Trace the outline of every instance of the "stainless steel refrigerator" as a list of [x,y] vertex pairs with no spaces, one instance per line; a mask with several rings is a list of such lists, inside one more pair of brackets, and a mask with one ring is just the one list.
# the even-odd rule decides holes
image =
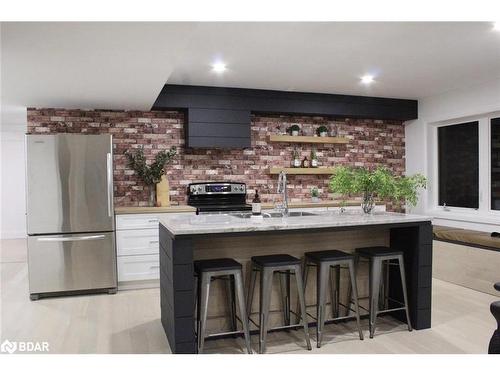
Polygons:
[[89,135],[59,134],[57,135],[26,135],[27,160],[26,164],[27,180],[27,220],[29,281],[30,297],[33,301],[41,296],[101,291],[116,292],[117,285],[113,201],[112,135]]

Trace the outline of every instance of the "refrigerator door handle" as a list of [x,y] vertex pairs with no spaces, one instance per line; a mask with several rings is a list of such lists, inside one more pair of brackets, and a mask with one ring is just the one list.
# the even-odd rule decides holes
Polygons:
[[58,237],[46,237],[38,238],[37,241],[42,242],[64,242],[77,241],[94,240],[105,239],[105,235],[86,235],[88,236]]
[[113,180],[112,161],[112,157],[111,153],[107,153],[107,184],[108,206],[108,216],[111,217],[113,216]]

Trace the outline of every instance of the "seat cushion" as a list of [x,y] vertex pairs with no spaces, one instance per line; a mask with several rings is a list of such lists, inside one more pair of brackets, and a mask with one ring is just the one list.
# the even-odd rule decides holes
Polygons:
[[356,251],[360,256],[370,258],[378,256],[392,256],[403,255],[403,252],[398,250],[392,249],[389,247],[377,246],[375,247],[371,247],[357,248]]
[[496,250],[500,249],[500,237],[492,237],[490,232],[471,230],[458,228],[439,226],[433,226],[433,235],[435,240],[449,242],[464,245],[464,246],[479,247]]
[[220,258],[216,259],[212,259],[200,260],[194,261],[194,268],[196,273],[207,272],[221,271],[228,270],[235,270],[242,269],[242,265],[234,259],[228,258]]
[[251,258],[252,262],[262,267],[271,267],[291,265],[295,265],[301,263],[300,259],[287,254],[273,254],[275,255],[255,256]]
[[345,260],[353,259],[353,255],[342,251],[336,250],[325,250],[323,251],[308,252],[304,254],[308,259],[314,262],[327,262]]

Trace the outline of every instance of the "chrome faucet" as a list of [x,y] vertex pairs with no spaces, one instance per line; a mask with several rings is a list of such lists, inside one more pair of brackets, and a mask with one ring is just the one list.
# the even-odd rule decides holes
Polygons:
[[279,208],[284,216],[288,216],[289,211],[288,204],[287,178],[286,175],[285,171],[281,171],[279,175],[278,180],[277,193],[282,195],[282,202]]

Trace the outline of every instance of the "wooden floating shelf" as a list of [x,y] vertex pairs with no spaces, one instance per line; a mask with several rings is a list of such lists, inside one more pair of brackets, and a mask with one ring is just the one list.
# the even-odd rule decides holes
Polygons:
[[303,136],[279,135],[269,135],[269,142],[276,142],[299,143],[309,143],[332,144],[346,144],[350,142],[347,138],[339,137],[325,137]]
[[270,174],[278,174],[282,171],[285,171],[286,174],[295,175],[326,175],[324,174],[330,175],[334,173],[335,168],[330,167],[326,168],[290,168],[274,167],[270,167]]

